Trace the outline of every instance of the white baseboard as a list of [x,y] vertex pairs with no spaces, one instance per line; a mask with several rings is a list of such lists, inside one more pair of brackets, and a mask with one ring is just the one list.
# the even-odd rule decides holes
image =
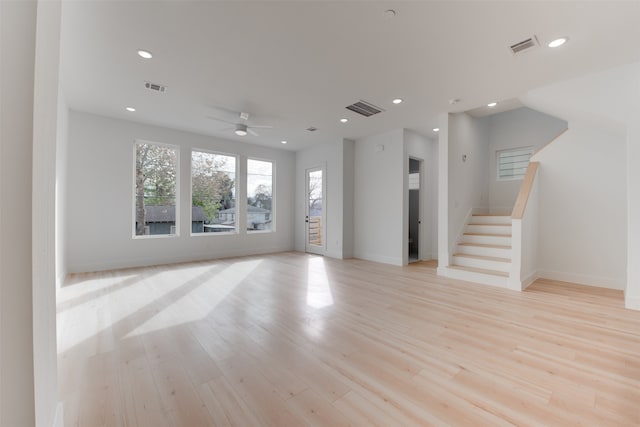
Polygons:
[[628,309],[636,310],[640,310],[640,296],[631,295],[625,294],[625,308]]
[[534,272],[534,273],[524,280],[522,282],[521,290],[525,290],[528,287],[539,278],[539,276],[538,272]]
[[188,262],[195,262],[235,257],[259,255],[291,251],[292,247],[270,247],[270,248],[230,250],[213,252],[204,252],[194,253],[183,256],[172,254],[164,256],[140,257],[121,259],[110,259],[102,263],[79,263],[68,267],[68,273],[78,273],[104,271],[128,268],[143,267],[157,265],[174,264]]
[[619,290],[624,290],[626,285],[625,279],[618,279],[570,273],[549,271],[539,271],[538,278],[543,279],[562,281],[567,282],[596,287]]
[[402,266],[403,264],[402,258],[390,257],[376,254],[364,253],[354,253],[354,258],[375,262],[379,263],[395,265]]
[[432,253],[425,253],[427,254],[422,254],[422,256],[420,258],[421,261],[425,261],[432,260]]

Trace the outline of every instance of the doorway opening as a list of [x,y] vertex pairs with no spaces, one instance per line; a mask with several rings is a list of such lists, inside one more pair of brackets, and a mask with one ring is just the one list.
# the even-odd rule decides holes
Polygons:
[[422,171],[422,161],[414,158],[409,158],[409,176],[408,178],[409,198],[408,241],[408,262],[415,262],[420,260],[420,229],[421,221],[420,210]]
[[322,166],[317,168],[307,169],[305,175],[306,182],[305,185],[306,202],[305,213],[305,252],[324,255],[326,246],[325,243],[326,237],[325,233],[326,227],[326,213],[324,200],[326,191],[325,180],[325,170]]

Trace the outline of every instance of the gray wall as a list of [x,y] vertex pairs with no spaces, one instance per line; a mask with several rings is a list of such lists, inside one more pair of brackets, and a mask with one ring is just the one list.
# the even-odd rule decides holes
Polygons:
[[488,117],[489,159],[489,203],[491,212],[511,212],[523,180],[497,181],[497,151],[507,149],[526,147],[534,147],[535,152],[552,140],[567,127],[567,122],[528,108],[517,109],[493,115]]

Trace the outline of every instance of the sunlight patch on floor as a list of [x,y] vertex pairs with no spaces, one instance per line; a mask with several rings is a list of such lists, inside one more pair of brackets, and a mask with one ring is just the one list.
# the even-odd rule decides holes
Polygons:
[[318,309],[333,305],[334,303],[333,297],[329,283],[324,263],[324,258],[320,257],[315,257],[308,260],[307,275],[307,305]]
[[[164,309],[130,332],[124,337],[127,338],[203,319],[207,317],[216,307],[222,301],[259,266],[262,260],[251,260],[234,263],[223,270],[208,277],[194,289],[176,300]],[[207,301],[203,305],[202,301]]]

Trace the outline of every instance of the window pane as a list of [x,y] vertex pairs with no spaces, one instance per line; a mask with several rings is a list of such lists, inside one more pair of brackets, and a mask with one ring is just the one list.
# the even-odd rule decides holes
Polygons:
[[192,151],[191,173],[192,199],[191,227],[192,233],[205,233],[212,232],[223,233],[236,232],[237,228],[235,192],[236,188],[236,157],[204,152]]
[[526,173],[526,170],[533,152],[533,148],[518,148],[520,149],[505,150],[497,152],[498,166],[498,180],[509,180],[522,179]]
[[176,193],[177,165],[178,149],[174,147],[150,143],[136,143],[135,184],[135,236],[150,235],[169,235],[176,234]]
[[247,164],[247,230],[252,231],[273,231],[273,163],[268,161],[264,161],[248,159]]

